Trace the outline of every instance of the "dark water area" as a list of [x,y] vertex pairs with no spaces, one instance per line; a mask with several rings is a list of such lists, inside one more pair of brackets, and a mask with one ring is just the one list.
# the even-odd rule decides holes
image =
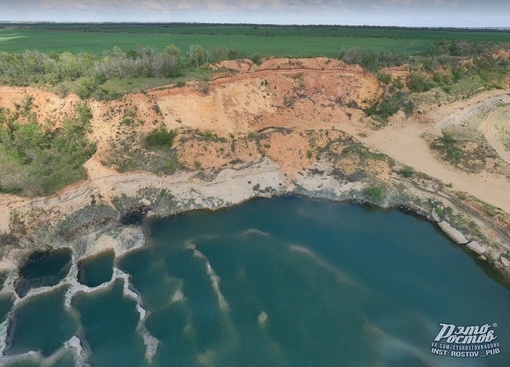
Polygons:
[[12,294],[2,294],[4,295],[0,295],[0,323],[4,322],[9,311],[12,307],[14,303],[14,295]]
[[0,273],[0,288],[3,287],[6,280],[8,276],[8,273]]
[[[510,363],[510,290],[489,277],[479,263],[442,234],[433,224],[397,210],[380,210],[360,205],[292,197],[255,201],[218,212],[198,211],[154,221],[147,225],[147,246],[117,260],[117,265],[129,275],[131,285],[140,294],[143,306],[149,313],[145,321],[147,331],[160,341],[151,363],[145,356],[145,346],[137,328],[140,316],[134,299],[123,294],[124,279],[117,279],[111,287],[76,295],[72,302],[76,317],[62,308],[62,290],[31,300],[18,311],[13,336],[14,343],[8,353],[40,349],[50,353],[72,335],[79,335],[92,353],[87,362],[92,366],[199,366],[236,367],[240,366],[453,367],[508,367]],[[439,336],[442,325],[457,331],[464,325],[475,337],[494,338],[489,342],[457,344]],[[111,267],[111,257],[92,261],[98,269]],[[48,338],[37,337],[40,326],[52,329]],[[460,347],[469,347],[469,355],[461,356]],[[51,325],[41,324],[42,311]]]
[[35,252],[27,259],[20,269],[19,273],[19,277],[16,281],[16,292],[22,297],[26,295],[30,289],[46,286],[54,286],[67,276],[71,266],[71,249],[60,249],[51,251]]
[[78,281],[82,284],[86,285],[90,287],[95,287],[110,281],[112,279],[113,271],[113,266],[115,255],[113,251],[110,251],[94,257],[83,260],[78,263]]
[[142,207],[127,213],[122,216],[121,220],[121,224],[126,225],[137,225],[141,224],[146,215],[146,214],[148,210],[146,207],[142,206]]

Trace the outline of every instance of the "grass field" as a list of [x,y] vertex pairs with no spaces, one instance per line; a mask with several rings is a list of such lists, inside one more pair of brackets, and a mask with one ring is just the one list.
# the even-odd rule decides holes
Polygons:
[[173,44],[179,47],[183,56],[189,44],[200,44],[206,49],[221,47],[238,50],[248,56],[259,53],[263,56],[286,56],[301,57],[321,55],[335,58],[342,49],[357,48],[376,52],[385,51],[396,51],[411,54],[427,50],[438,40],[466,40],[500,42],[510,42],[510,32],[473,30],[417,29],[373,27],[308,26],[219,25],[137,24],[40,24],[22,25],[0,24],[0,52],[22,52],[26,50],[38,50],[42,52],[88,52],[100,55],[116,46],[126,51],[141,46],[152,47],[161,51],[165,46]]

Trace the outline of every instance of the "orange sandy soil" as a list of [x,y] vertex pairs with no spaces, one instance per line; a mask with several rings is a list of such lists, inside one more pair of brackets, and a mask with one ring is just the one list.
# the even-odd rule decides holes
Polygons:
[[[129,95],[115,101],[86,101],[93,114],[89,138],[97,144],[97,152],[85,165],[90,181],[118,175],[115,165],[108,163],[114,147],[129,140],[133,148],[138,148],[141,137],[154,129],[162,127],[176,130],[177,136],[174,145],[180,164],[191,170],[216,170],[235,166],[239,161],[246,165],[267,157],[277,164],[288,183],[301,172],[314,166],[320,150],[326,147],[337,155],[345,147],[333,141],[337,138],[351,137],[365,144],[375,151],[380,151],[400,162],[469,194],[510,213],[510,181],[506,171],[484,170],[477,174],[470,174],[444,162],[430,149],[424,136],[432,137],[441,135],[441,121],[473,105],[477,108],[492,103],[494,98],[509,95],[507,90],[492,91],[443,107],[432,106],[425,114],[406,118],[399,114],[385,127],[374,131],[372,119],[362,111],[383,96],[385,88],[374,75],[364,72],[359,66],[347,65],[341,61],[324,58],[309,59],[269,59],[258,66],[247,60],[227,61],[215,66],[217,71],[210,82],[190,82],[184,87],[167,86]],[[73,114],[74,106],[81,101],[77,96],[71,95],[61,98],[52,93],[30,88],[0,87],[0,107],[14,109],[28,96],[33,97],[33,109],[39,121],[54,120],[57,126],[64,117]],[[509,155],[502,145],[504,129],[495,128],[506,115],[494,109],[490,122],[480,121],[480,129],[500,155],[497,162],[501,168],[509,164]],[[366,168],[380,180],[389,180],[391,171],[387,163],[376,161]],[[352,157],[345,157],[334,163],[347,174],[354,172],[361,163]],[[5,207],[22,199],[0,194],[0,206]],[[0,217],[0,232],[8,230],[8,211],[2,210]],[[395,77],[406,77],[406,70],[395,68],[384,71]],[[215,140],[196,138],[201,131],[219,138]],[[107,202],[110,195],[110,189],[99,189]]]

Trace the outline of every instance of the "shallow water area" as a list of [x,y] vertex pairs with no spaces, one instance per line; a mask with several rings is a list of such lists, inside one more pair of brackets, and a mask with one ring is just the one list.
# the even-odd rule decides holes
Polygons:
[[9,363],[8,362],[7,367],[65,367],[71,367],[75,366],[76,362],[74,353],[70,352],[66,352],[59,358],[53,363],[40,363],[34,360],[26,360]]
[[[14,323],[27,324],[26,328],[14,329],[13,340],[19,351],[43,349],[47,355],[74,334],[82,338],[82,345],[92,353],[87,361],[92,366],[262,366],[273,366],[490,367],[508,367],[510,358],[510,291],[487,276],[477,262],[442,234],[433,224],[397,210],[380,210],[360,205],[293,197],[256,200],[220,212],[196,211],[148,223],[148,245],[116,260],[117,266],[129,275],[129,288],[125,289],[127,277],[115,279],[110,286],[75,295],[72,300],[73,310],[62,309],[61,290],[31,300],[20,308]],[[488,324],[500,343],[499,353],[485,356],[485,350],[480,350],[477,358],[459,358],[432,353],[432,344],[441,327],[441,323],[467,326]],[[40,325],[35,308],[44,309],[64,331],[59,342],[40,340],[28,332],[20,332]],[[160,343],[145,345],[147,335],[157,338]],[[94,264],[101,264],[100,258],[94,258]],[[104,264],[111,264],[105,255]],[[138,294],[143,302],[137,305]]]

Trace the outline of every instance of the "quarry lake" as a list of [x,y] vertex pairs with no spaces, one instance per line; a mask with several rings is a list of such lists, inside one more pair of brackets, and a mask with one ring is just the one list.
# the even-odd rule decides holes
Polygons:
[[[296,197],[283,197],[275,199],[260,199],[220,211],[196,211],[146,223],[147,245],[117,260],[109,253],[81,264],[79,281],[92,287],[104,284],[92,292],[79,292],[71,298],[71,307],[64,307],[68,286],[53,285],[53,290],[31,298],[17,309],[10,323],[6,355],[0,365],[17,366],[75,366],[74,348],[57,351],[74,336],[79,336],[90,366],[145,366],[218,367],[269,366],[450,367],[506,367],[510,365],[510,290],[498,283],[484,267],[447,238],[431,223],[398,210],[380,210],[368,206]],[[12,303],[8,295],[0,299],[0,317],[4,317]],[[13,358],[31,350],[41,352],[45,359]],[[133,291],[140,297],[126,296],[127,273]],[[58,275],[67,269],[63,255],[59,255]]]

